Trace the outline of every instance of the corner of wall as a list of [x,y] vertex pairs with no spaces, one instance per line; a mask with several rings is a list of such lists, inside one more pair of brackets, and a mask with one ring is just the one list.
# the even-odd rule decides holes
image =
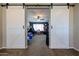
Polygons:
[[74,11],[74,15],[73,26],[74,26],[73,29],[73,49],[79,51],[79,15],[78,17],[79,13],[79,4],[75,4]]
[[2,7],[0,5],[0,48],[2,48],[2,41],[3,37],[2,36],[3,33],[2,30],[3,32],[2,27]]

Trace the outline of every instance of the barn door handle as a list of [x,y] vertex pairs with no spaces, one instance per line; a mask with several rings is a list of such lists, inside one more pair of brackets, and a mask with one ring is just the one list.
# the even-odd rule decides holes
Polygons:
[[53,26],[51,24],[51,29],[53,29]]
[[25,26],[23,24],[23,29],[25,29]]
[[53,26],[51,26],[51,29],[53,29]]

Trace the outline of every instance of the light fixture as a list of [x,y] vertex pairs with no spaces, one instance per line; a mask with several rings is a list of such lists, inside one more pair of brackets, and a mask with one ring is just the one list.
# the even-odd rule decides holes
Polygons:
[[43,19],[44,15],[40,14],[38,14],[32,17],[38,20],[45,20]]
[[36,18],[34,19],[41,19],[41,16],[37,15],[32,17]]
[[42,17],[38,16],[37,15],[37,19],[40,19]]

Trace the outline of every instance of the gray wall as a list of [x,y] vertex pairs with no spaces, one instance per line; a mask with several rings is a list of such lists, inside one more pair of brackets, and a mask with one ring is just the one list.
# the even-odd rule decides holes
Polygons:
[[73,20],[74,16],[73,15],[73,7],[69,7],[69,47],[72,48],[73,48]]
[[6,8],[4,7],[0,7],[0,48],[2,48],[6,46]]
[[2,7],[0,7],[0,49],[2,46]]
[[6,7],[3,7],[2,10],[2,22],[3,20],[2,24],[3,22],[2,26],[3,24],[2,30],[3,28],[3,35],[2,38],[3,36],[2,43],[2,47],[5,48],[6,46],[6,24],[7,26],[6,19]]
[[74,47],[75,49],[79,50],[79,4],[76,4],[74,8]]

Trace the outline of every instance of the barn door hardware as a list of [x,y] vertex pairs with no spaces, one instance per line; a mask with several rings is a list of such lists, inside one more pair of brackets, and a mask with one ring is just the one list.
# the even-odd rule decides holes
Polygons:
[[53,8],[53,3],[51,3],[51,8]]
[[23,10],[25,7],[25,3],[23,3]]
[[9,3],[6,3],[6,7],[8,10],[8,7]]
[[3,3],[2,5],[1,3],[1,7],[4,7]]
[[23,24],[23,29],[25,29],[25,26]]
[[50,5],[48,4],[43,5],[45,4],[40,5],[42,4],[28,4],[30,5],[23,3],[17,4],[19,3],[13,4],[8,4],[10,3],[2,4],[4,3],[0,4],[0,6],[3,6],[1,7],[6,6],[4,7],[8,8],[8,6],[23,6],[23,8],[26,6],[51,6],[49,7],[53,8],[53,6],[68,6],[68,10],[70,6],[75,6],[73,3],[72,5],[68,3],[66,4],[55,4],[51,3]]
[[67,2],[68,10],[70,5],[69,3],[68,3]]

